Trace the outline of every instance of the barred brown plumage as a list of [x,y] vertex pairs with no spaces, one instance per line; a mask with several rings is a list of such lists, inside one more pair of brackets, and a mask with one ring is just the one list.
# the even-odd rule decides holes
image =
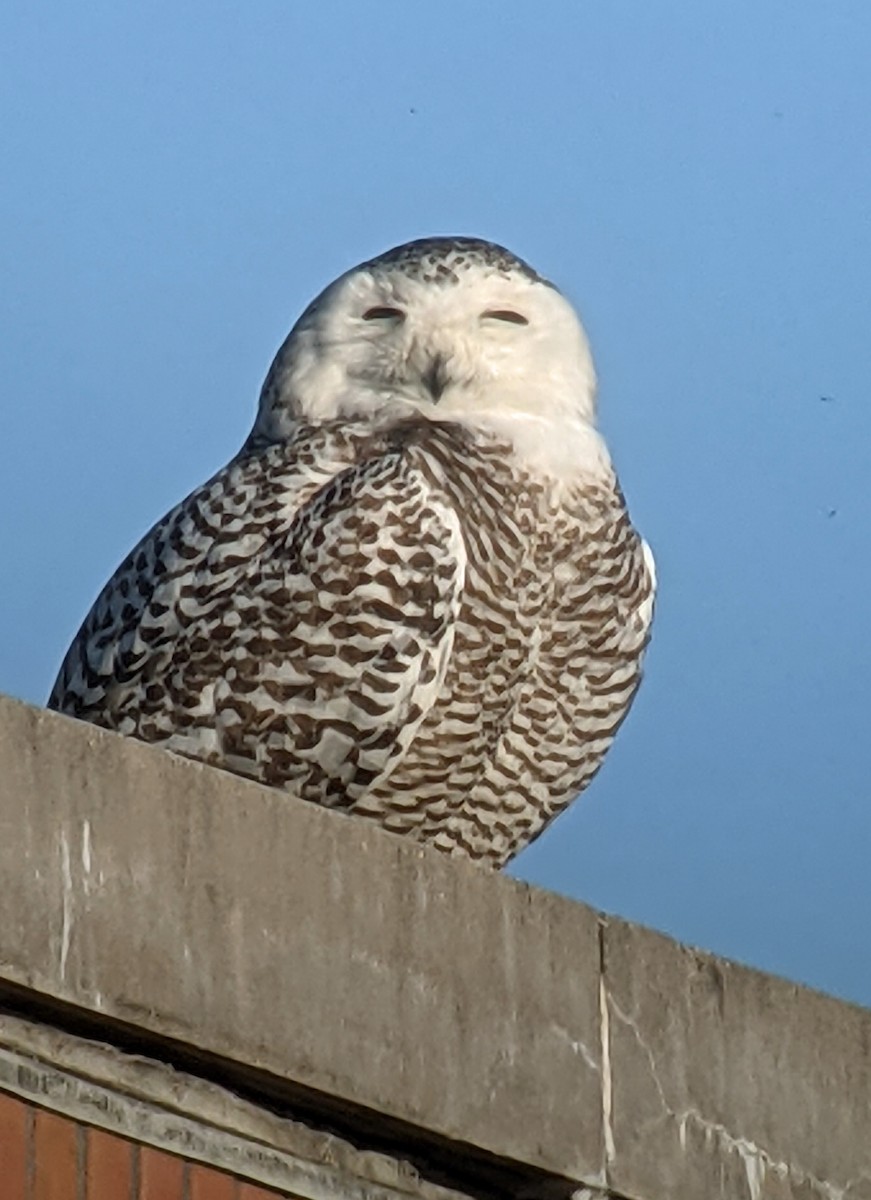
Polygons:
[[101,592],[65,658],[49,702],[52,708],[190,756],[499,867],[543,830],[594,776],[636,692],[653,609],[653,559],[632,526],[604,444],[594,428],[594,374],[581,325],[559,292],[506,250],[474,240],[436,239],[401,247],[342,276],[300,318],[269,370],[253,432],[238,456],[161,520],[128,556]]

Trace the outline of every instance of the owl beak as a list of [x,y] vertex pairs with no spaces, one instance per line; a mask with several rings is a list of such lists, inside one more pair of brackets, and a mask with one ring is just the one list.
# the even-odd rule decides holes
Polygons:
[[451,380],[447,365],[447,357],[441,353],[435,353],[430,358],[426,368],[421,375],[421,380],[431,396],[434,403],[438,402]]

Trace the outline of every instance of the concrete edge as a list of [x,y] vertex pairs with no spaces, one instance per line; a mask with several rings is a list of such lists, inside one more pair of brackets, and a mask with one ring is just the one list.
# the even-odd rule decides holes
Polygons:
[[303,1200],[333,1200],[338,1194],[351,1200],[465,1200],[468,1195],[424,1181],[411,1164],[371,1151],[361,1151],[331,1134],[322,1133],[251,1104],[223,1088],[150,1059],[127,1055],[108,1045],[92,1042],[16,1017],[0,1013],[0,1090],[79,1122],[233,1174],[259,1184],[298,1195]]

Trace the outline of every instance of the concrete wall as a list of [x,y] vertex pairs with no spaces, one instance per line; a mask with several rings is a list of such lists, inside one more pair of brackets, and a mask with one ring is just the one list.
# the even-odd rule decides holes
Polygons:
[[8,700],[0,700],[0,999],[19,1016],[164,1063],[367,1151],[410,1164],[421,1183],[473,1196],[561,1197],[612,1193],[644,1200],[713,1197],[871,1199],[871,1013],[699,952],[548,893],[443,857],[361,824],[150,748]]

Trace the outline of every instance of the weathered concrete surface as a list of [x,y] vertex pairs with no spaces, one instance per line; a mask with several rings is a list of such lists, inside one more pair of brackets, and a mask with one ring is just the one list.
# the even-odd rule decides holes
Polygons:
[[601,1165],[596,914],[561,899],[413,846],[367,823],[356,822],[69,719],[6,700],[0,705],[0,978],[196,1047],[498,1156],[576,1177],[594,1176]]
[[0,700],[0,979],[207,1052],[225,1063],[248,1067],[267,1095],[273,1080],[300,1085],[359,1115],[361,1130],[390,1117],[407,1130],[455,1144],[457,1156],[474,1151],[637,1199],[871,1200],[871,1014],[698,952],[563,899],[421,849],[377,830],[149,748],[8,700]]
[[840,1200],[871,1199],[871,1013],[781,980],[684,947],[660,935],[611,919],[605,929],[603,995],[608,1007],[608,1057],[605,1066],[613,1081],[610,1126],[616,1151],[607,1175],[615,1191],[631,1196],[780,1198]]

